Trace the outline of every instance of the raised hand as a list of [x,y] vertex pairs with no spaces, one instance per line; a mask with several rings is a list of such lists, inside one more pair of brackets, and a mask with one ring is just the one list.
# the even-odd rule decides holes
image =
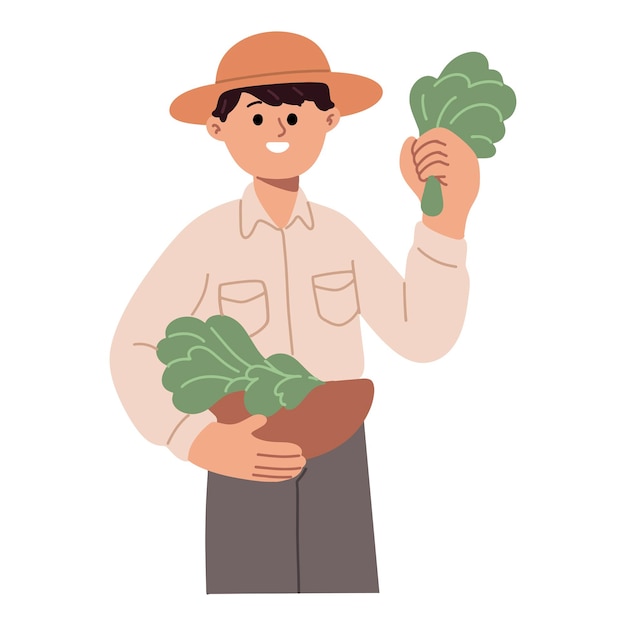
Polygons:
[[452,132],[444,128],[434,128],[417,138],[410,137],[405,141],[401,151],[400,166],[404,179],[416,195],[421,199],[427,179],[431,176],[435,177],[441,184],[443,199],[443,211],[436,217],[423,214],[423,221],[426,226],[447,236],[459,239],[463,238],[467,216],[478,192],[480,179],[478,160],[474,152],[465,142]]

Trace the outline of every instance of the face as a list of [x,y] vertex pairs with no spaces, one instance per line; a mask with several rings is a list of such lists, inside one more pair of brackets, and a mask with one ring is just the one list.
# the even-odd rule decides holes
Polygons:
[[218,118],[210,117],[207,123],[207,130],[214,138],[224,141],[233,158],[242,169],[255,177],[278,180],[298,177],[312,166],[321,152],[326,133],[337,125],[340,115],[336,108],[326,111],[319,110],[313,101],[305,101],[300,105],[283,104],[278,106],[272,106],[264,103],[248,93],[242,93],[239,102],[229,114],[226,121],[222,123]]

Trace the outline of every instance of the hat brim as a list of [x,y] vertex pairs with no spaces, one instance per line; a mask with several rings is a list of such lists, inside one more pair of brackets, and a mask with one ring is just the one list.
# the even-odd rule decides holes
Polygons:
[[199,87],[186,92],[177,97],[170,106],[170,114],[177,120],[189,123],[204,125],[211,116],[216,107],[219,96],[223,93],[233,89],[264,85],[311,82],[328,84],[331,99],[342,116],[353,114],[364,110],[374,105],[382,97],[382,88],[377,82],[359,75],[326,71],[273,74],[242,78]]

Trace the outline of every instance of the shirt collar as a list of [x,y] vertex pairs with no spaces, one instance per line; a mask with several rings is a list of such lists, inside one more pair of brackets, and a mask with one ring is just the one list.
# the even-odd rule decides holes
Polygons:
[[[240,230],[242,237],[247,239],[252,235],[259,224],[263,224],[275,230],[280,230],[272,221],[261,204],[255,192],[253,184],[250,184],[245,190],[240,203]],[[312,210],[302,190],[299,189],[297,195],[293,211],[289,221],[285,228],[286,229],[291,227],[299,221],[309,230],[314,229],[314,220]]]

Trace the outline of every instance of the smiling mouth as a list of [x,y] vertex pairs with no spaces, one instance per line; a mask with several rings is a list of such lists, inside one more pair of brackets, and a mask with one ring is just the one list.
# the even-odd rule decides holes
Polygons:
[[274,153],[281,153],[286,151],[289,147],[289,142],[285,142],[281,141],[282,142],[266,142],[266,146],[268,150]]

